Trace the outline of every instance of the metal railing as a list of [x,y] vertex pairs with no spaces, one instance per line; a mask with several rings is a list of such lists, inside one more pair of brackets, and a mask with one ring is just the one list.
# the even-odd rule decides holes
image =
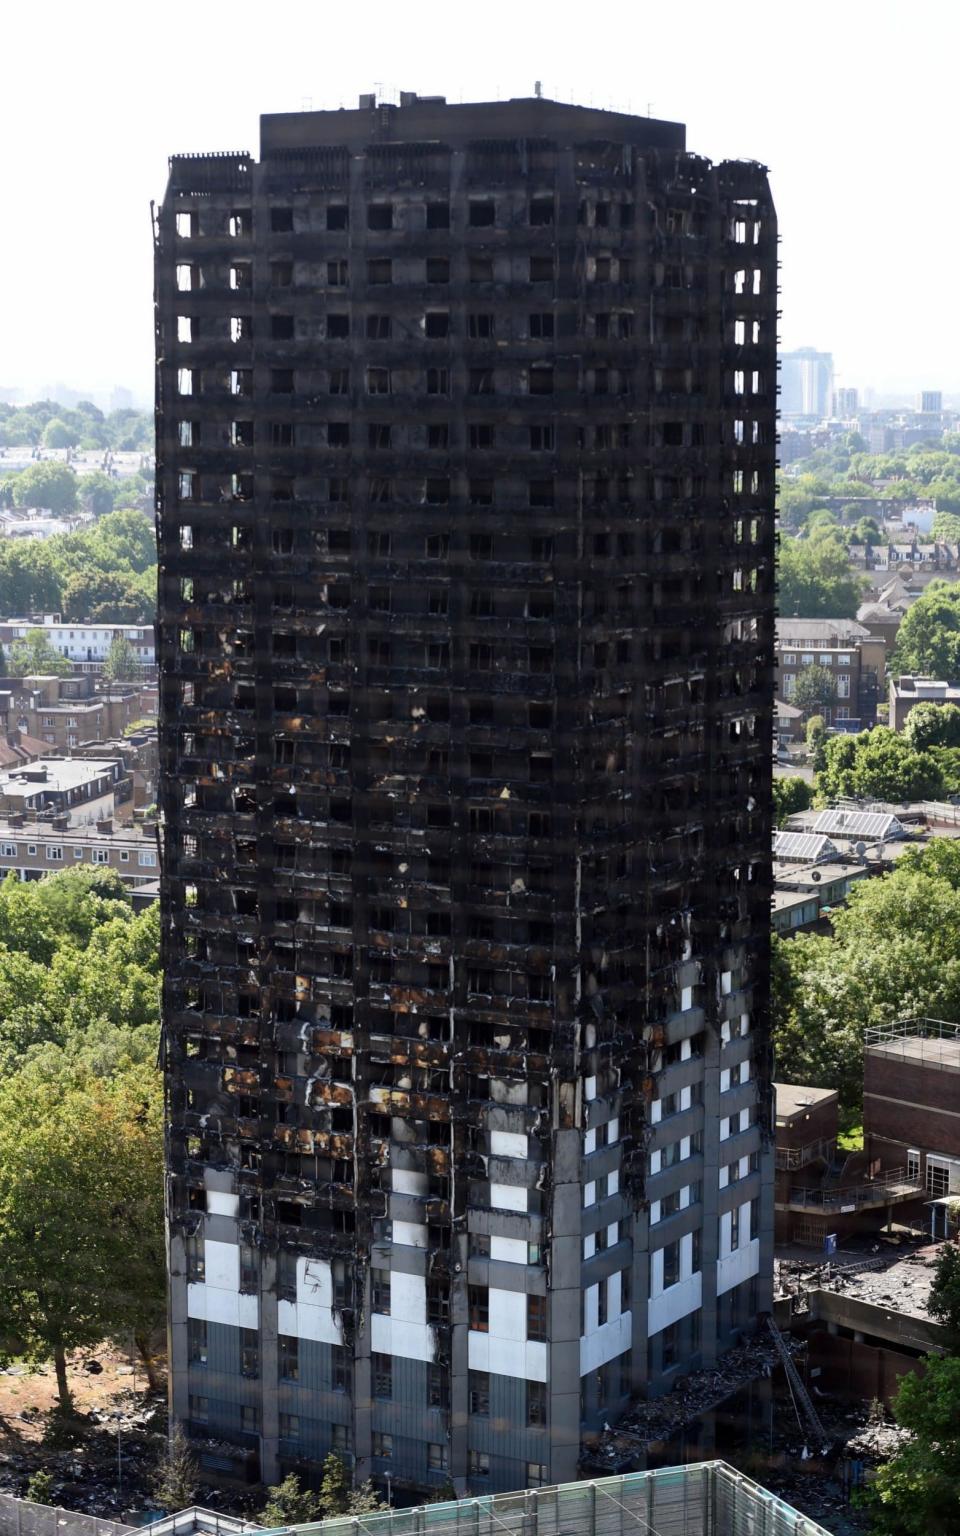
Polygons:
[[937,1043],[955,1045],[960,1039],[960,1024],[933,1018],[909,1018],[866,1028],[864,1034],[865,1047],[895,1045],[899,1042],[905,1047],[908,1041],[922,1040],[932,1046],[931,1056],[935,1058],[943,1053],[937,1051]]
[[88,1515],[80,1511],[68,1510],[0,1493],[0,1536],[124,1536],[133,1529],[125,1524]]
[[826,1530],[724,1463],[717,1461],[479,1497],[355,1517],[338,1517],[320,1524],[279,1529],[323,1536],[738,1536],[753,1532],[765,1536],[828,1536]]
[[869,1207],[917,1197],[925,1192],[919,1177],[903,1167],[856,1185],[838,1189],[798,1188],[789,1191],[789,1203],[791,1207],[843,1214]]
[[835,1139],[826,1139],[822,1138],[800,1147],[778,1147],[775,1152],[775,1167],[779,1170],[794,1170],[818,1159],[828,1162],[832,1160],[836,1147]]

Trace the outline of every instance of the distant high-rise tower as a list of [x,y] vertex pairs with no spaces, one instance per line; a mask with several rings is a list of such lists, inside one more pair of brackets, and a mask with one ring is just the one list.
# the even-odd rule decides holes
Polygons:
[[632,1393],[659,1393],[721,1351],[771,1303],[772,1137],[768,1001],[776,380],[776,220],[763,167],[685,153],[683,126],[533,99],[460,107],[404,95],[400,105],[264,117],[259,163],[242,153],[174,157],[156,233],[165,1064],[168,1096],[172,1411],[200,1444],[206,1476],[234,1458],[268,1482],[293,1468],[314,1479],[331,1447],[407,1498],[448,1481],[477,1493],[574,1477],[583,1436],[616,1419]]
[[846,420],[857,415],[859,408],[859,393],[857,389],[852,387],[842,387],[834,390],[833,403],[833,415],[842,420]]
[[943,401],[942,392],[937,390],[925,390],[920,392],[917,398],[917,408],[919,412],[927,414],[941,414],[943,409]]
[[828,414],[831,398],[833,363],[831,354],[819,352],[812,348],[801,348],[794,351],[783,353],[781,357],[781,411],[784,417],[801,416],[822,420]]

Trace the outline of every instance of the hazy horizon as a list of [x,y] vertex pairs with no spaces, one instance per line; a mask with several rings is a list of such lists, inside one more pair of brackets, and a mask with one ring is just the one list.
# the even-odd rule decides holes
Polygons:
[[483,28],[457,29],[451,9],[429,2],[405,8],[369,5],[358,23],[300,0],[266,16],[246,0],[208,0],[204,7],[170,0],[152,26],[116,0],[102,0],[81,11],[55,0],[41,12],[11,13],[6,22],[8,64],[1,103],[8,215],[0,255],[0,388],[22,387],[30,399],[52,380],[106,395],[119,384],[146,402],[152,395],[152,264],[150,201],[162,197],[169,153],[258,148],[259,113],[355,104],[360,91],[444,93],[451,101],[529,96],[540,79],[545,96],[685,121],[689,148],[713,158],[753,158],[769,165],[782,236],[782,339],[785,349],[808,345],[833,354],[837,383],[902,396],[925,387],[960,393],[959,321],[932,269],[937,246],[954,246],[958,214],[947,198],[953,155],[949,115],[958,12],[940,0],[920,0],[908,9],[889,0],[850,0],[843,6],[744,0],[735,12],[693,0],[678,24],[662,5],[613,2],[587,34],[580,14],[535,2],[520,10],[495,0],[483,9]]

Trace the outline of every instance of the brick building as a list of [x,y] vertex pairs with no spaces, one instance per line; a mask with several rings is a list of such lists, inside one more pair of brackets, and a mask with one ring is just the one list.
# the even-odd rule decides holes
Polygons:
[[0,710],[25,733],[43,742],[46,749],[67,755],[90,743],[100,743],[123,732],[129,725],[155,713],[155,687],[121,683],[99,688],[92,675],[65,677],[52,676],[0,679]]
[[829,672],[832,684],[831,697],[823,708],[806,713],[821,713],[828,725],[847,720],[857,720],[865,727],[876,723],[877,705],[885,677],[885,646],[882,639],[872,636],[868,628],[852,620],[792,618],[781,614],[777,621],[776,653],[779,696],[789,704],[793,699],[797,675],[815,665]]
[[419,1492],[447,1481],[478,1493],[573,1477],[583,1435],[616,1418],[632,1392],[663,1392],[694,1363],[708,1363],[769,1304],[773,1215],[768,966],[776,372],[776,225],[764,168],[687,154],[683,126],[536,100],[459,106],[404,95],[401,105],[262,118],[260,155],[175,156],[158,220],[156,253],[165,1056],[168,1095],[172,1412],[268,1482],[292,1468],[313,1479],[331,1446],[354,1460],[356,1474]]
[[811,1214],[804,1204],[791,1202],[791,1196],[819,1183],[836,1155],[839,1097],[837,1091],[808,1086],[777,1083],[775,1087],[776,1103],[775,1192],[775,1239],[778,1244],[801,1242],[822,1245],[826,1230],[822,1223],[822,1213]]
[[864,1119],[865,1145],[870,1161],[883,1169],[904,1168],[921,1184],[928,1200],[960,1194],[960,1025],[936,1020],[910,1020],[867,1031],[865,1054]]
[[12,870],[23,881],[35,880],[62,869],[90,866],[111,868],[133,888],[158,880],[159,864],[155,824],[139,824],[135,827],[119,825],[107,815],[92,823],[72,825],[61,812],[44,821],[29,819],[22,813],[7,811],[0,823],[0,878]]

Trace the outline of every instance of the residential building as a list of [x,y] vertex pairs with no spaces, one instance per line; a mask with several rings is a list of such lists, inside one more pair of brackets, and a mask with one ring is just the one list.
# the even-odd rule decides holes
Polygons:
[[98,688],[93,676],[51,677],[0,678],[0,710],[24,732],[42,742],[49,753],[72,753],[91,743],[100,744],[156,713],[156,688],[120,683]]
[[848,420],[857,416],[859,409],[859,392],[857,388],[849,387],[840,387],[835,390],[833,396],[833,415],[842,420]]
[[872,638],[882,642],[886,656],[892,651],[905,609],[899,609],[886,602],[877,600],[865,602],[857,611],[857,622],[865,627]]
[[829,414],[832,388],[833,362],[831,354],[820,352],[812,348],[806,347],[781,354],[780,370],[781,392],[781,409],[784,417],[799,416],[820,421]]
[[897,732],[901,732],[912,709],[920,702],[960,705],[960,683],[929,678],[900,676],[889,678],[889,709],[888,722],[891,729]]
[[82,672],[101,673],[115,639],[126,639],[137,661],[147,670],[155,666],[154,625],[98,624],[84,624],[61,620],[58,614],[22,619],[10,619],[0,622],[0,642],[8,655],[11,646],[33,630],[42,629],[47,640],[56,651],[71,661]]
[[807,713],[821,713],[829,726],[847,721],[856,721],[863,727],[875,724],[879,689],[884,676],[885,650],[881,641],[873,638],[867,627],[851,620],[794,618],[782,615],[778,618],[776,646],[780,696],[789,704],[793,701],[798,675],[815,665],[829,672],[831,681],[830,699],[825,705]]
[[933,414],[940,415],[943,410],[943,396],[940,390],[925,390],[920,392],[917,398],[917,411],[923,414]]
[[91,823],[61,825],[67,819],[60,813],[44,821],[29,819],[22,813],[7,811],[0,824],[0,879],[12,869],[21,881],[31,881],[62,869],[91,866],[111,868],[131,887],[138,888],[148,883],[156,884],[160,873],[155,823],[140,822],[134,826],[118,825],[110,815]]
[[776,702],[776,720],[777,738],[780,745],[786,746],[793,742],[802,740],[804,735],[803,711],[778,698]]
[[114,815],[117,792],[124,780],[123,765],[119,759],[72,759],[46,758],[30,764],[0,770],[0,812],[23,814],[28,819],[44,813],[66,818],[66,826],[88,825]]
[[813,1242],[822,1247],[824,1234],[817,1224],[812,1232],[809,1216],[801,1204],[795,1207],[790,1203],[793,1190],[803,1193],[812,1182],[817,1182],[834,1161],[837,1147],[839,1095],[836,1090],[808,1086],[777,1083],[775,1087],[776,1101],[776,1143],[775,1154],[776,1176],[775,1202],[776,1218],[776,1243],[781,1244]]
[[866,1030],[864,1066],[864,1139],[869,1163],[885,1171],[901,1170],[920,1183],[927,1200],[943,1202],[934,1215],[934,1235],[947,1236],[948,1202],[960,1197],[960,1024],[919,1018]]
[[683,126],[534,99],[460,106],[404,94],[400,105],[263,117],[260,162],[233,153],[174,157],[156,227],[161,763],[172,1412],[221,1471],[231,1445],[242,1476],[317,1475],[331,1446],[352,1459],[356,1476],[421,1493],[448,1481],[479,1494],[574,1476],[584,1435],[718,1354],[770,1304],[773,1216],[768,970],[774,556],[776,225],[764,168],[686,154]]

